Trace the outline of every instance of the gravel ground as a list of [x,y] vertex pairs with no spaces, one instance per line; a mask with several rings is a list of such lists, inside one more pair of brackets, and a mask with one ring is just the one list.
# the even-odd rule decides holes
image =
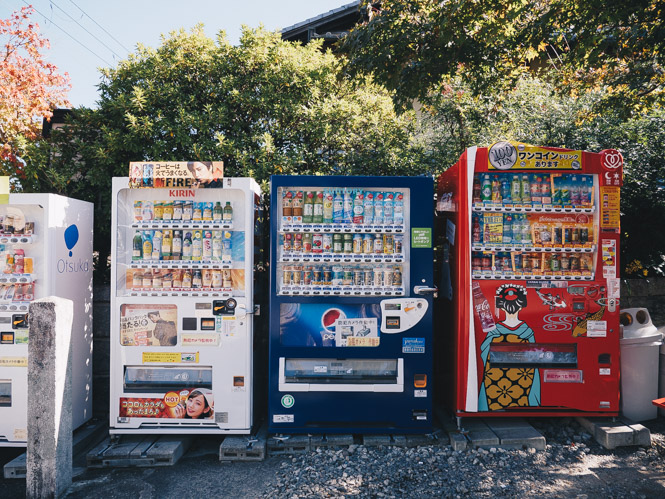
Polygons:
[[[537,419],[529,421],[547,438],[547,450],[506,450],[498,448],[456,451],[445,441],[434,445],[415,448],[352,446],[348,449],[319,449],[305,454],[268,457],[264,462],[243,462],[219,463],[219,439],[200,439],[175,466],[150,468],[81,469],[65,497],[71,499],[95,497],[144,499],[220,497],[275,498],[320,498],[329,497],[378,498],[391,497],[410,498],[458,497],[637,498],[665,497],[665,418],[643,423],[651,430],[652,444],[650,448],[630,447],[607,450],[600,446],[572,419]],[[0,480],[0,497],[25,497],[25,480]]]
[[651,448],[629,447],[609,451],[599,445],[574,420],[531,420],[532,425],[544,434],[548,443],[546,451],[524,450],[506,450],[498,448],[453,451],[450,445],[410,448],[353,446],[347,450],[322,450],[294,457],[281,463],[277,479],[266,495],[272,498],[324,497],[407,497],[411,498],[444,497],[537,497],[570,498],[665,497],[665,434],[665,421],[657,420],[648,425],[652,431],[652,444]]

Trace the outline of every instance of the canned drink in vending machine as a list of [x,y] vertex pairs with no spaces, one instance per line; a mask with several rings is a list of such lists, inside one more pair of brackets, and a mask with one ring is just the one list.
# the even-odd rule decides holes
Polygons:
[[364,286],[370,286],[372,285],[373,273],[372,269],[366,266],[363,270],[364,275],[363,280],[364,278]]
[[403,250],[403,235],[397,234],[394,237],[394,253],[397,254],[402,254]]
[[[310,252],[314,253],[319,254],[323,252],[323,235],[319,233],[315,233],[317,234],[310,235],[311,241],[310,248]],[[306,252],[308,252],[305,247],[305,243],[303,243]]]
[[344,267],[343,272],[343,276],[342,285],[347,286],[348,286],[352,285],[353,281],[353,269],[350,267]]
[[284,233],[283,236],[283,252],[291,252],[293,248],[293,234],[291,233]]
[[320,234],[316,234],[313,236],[310,232],[303,234],[302,245],[303,243],[303,252],[306,253],[312,253],[313,251],[313,244],[314,236],[319,236],[320,238]]
[[326,286],[330,286],[332,283],[332,268],[329,266],[324,266],[322,270],[323,278],[323,285]]
[[293,245],[293,251],[297,253],[298,253],[302,252],[303,244],[302,237],[304,236],[300,233],[296,233],[294,234]]
[[295,265],[297,266],[293,266],[292,277],[292,283],[295,285],[302,285],[303,267],[300,265]]
[[320,286],[322,283],[322,274],[321,267],[319,266],[314,266],[313,269],[312,280],[312,284],[315,286]]
[[388,267],[384,267],[383,272],[384,275],[383,280],[383,285],[387,287],[391,287],[394,286],[394,280],[393,282],[394,274],[393,270],[391,267],[387,266]]
[[374,253],[377,254],[382,254],[383,252],[383,238],[381,234],[376,234],[374,240]]
[[360,234],[355,234],[353,238],[353,253],[357,255],[362,254],[363,252],[363,236]]
[[363,269],[359,268],[354,268],[353,271],[353,285],[356,286],[363,286],[364,284],[364,273]]
[[373,270],[373,285],[376,287],[380,287],[384,285],[384,275],[383,268],[379,267],[375,267]]
[[341,286],[343,282],[343,270],[342,266],[337,265],[332,267],[332,285],[335,286]]
[[386,254],[392,254],[394,251],[394,236],[391,234],[384,234],[383,237],[383,252]]
[[313,268],[311,265],[307,265],[303,267],[303,284],[306,286],[310,286],[312,283],[313,272]]
[[283,278],[282,283],[284,286],[288,286],[292,284],[293,282],[293,272],[291,267],[289,266],[284,266],[283,269]]
[[400,287],[402,286],[402,269],[401,265],[397,265],[393,267],[392,282],[393,286]]

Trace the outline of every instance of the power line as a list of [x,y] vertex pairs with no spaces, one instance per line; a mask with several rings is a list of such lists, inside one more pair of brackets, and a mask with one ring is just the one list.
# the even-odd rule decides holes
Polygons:
[[101,40],[98,38],[86,28],[82,25],[68,13],[54,2],[53,0],[50,0],[50,3],[61,11],[66,15],[80,27],[101,44],[115,55],[119,59],[123,58]]
[[128,53],[132,51],[127,48],[110,33],[99,24],[81,8],[72,0],[69,1],[73,4],[87,17],[96,25],[103,31]]
[[103,62],[108,66],[112,66],[112,64],[108,62],[96,53],[73,36],[68,32],[56,24],[50,19],[37,9],[37,8],[30,4],[25,0],[23,0],[23,4],[24,3],[35,10],[39,14],[47,21],[60,30],[68,36],[73,40],[91,53]]

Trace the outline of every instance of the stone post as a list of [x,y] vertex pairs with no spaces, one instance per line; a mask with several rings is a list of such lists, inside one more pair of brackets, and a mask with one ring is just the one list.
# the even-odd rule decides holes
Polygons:
[[58,297],[48,297],[31,302],[29,310],[28,389],[26,487],[26,497],[30,499],[53,498],[63,495],[72,482],[72,344],[73,301]]

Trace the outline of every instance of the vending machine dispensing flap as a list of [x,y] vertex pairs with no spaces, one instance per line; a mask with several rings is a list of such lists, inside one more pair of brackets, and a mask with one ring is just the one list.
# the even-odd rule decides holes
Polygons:
[[212,367],[195,367],[187,368],[171,366],[165,367],[125,366],[124,384],[123,389],[125,393],[162,393],[166,391],[187,388],[195,387],[212,389]]

